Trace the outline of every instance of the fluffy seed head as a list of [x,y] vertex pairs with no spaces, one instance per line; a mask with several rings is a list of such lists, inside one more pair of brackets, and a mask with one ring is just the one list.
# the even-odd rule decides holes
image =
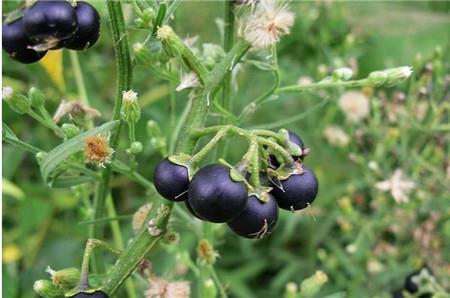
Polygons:
[[258,5],[254,13],[249,16],[246,21],[244,26],[244,38],[256,48],[266,48],[275,44],[280,40],[281,36],[288,34],[294,23],[294,14],[287,10],[287,6],[279,6],[274,0],[263,0]]
[[112,155],[114,151],[109,145],[109,134],[105,135],[99,134],[100,135],[89,136],[84,142],[84,150],[85,160],[90,163],[97,164],[95,165],[103,167],[107,164],[110,163]]

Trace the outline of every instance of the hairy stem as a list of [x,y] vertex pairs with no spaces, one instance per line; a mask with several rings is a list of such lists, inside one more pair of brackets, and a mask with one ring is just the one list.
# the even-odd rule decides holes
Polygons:
[[[110,26],[113,39],[117,72],[116,98],[113,111],[113,120],[118,120],[121,118],[122,96],[122,91],[131,89],[132,73],[132,69],[125,23],[122,10],[121,1],[109,0],[107,2],[108,11],[110,16]],[[104,212],[105,200],[110,191],[110,184],[112,169],[109,164],[103,171],[101,180],[98,184],[94,200],[94,219],[101,218]],[[121,125],[119,125],[116,129],[112,131],[111,138],[111,146],[114,150],[117,147],[119,139],[119,133]],[[91,233],[91,238],[101,238],[102,230],[100,227],[93,226]]]

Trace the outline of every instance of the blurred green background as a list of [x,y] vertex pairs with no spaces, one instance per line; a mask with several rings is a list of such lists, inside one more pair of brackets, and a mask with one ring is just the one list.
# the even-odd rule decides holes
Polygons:
[[[320,182],[319,194],[311,209],[293,214],[282,212],[276,229],[272,235],[261,241],[251,241],[239,238],[222,225],[214,225],[215,247],[219,254],[216,268],[231,297],[282,297],[288,282],[299,283],[317,270],[323,270],[329,278],[318,297],[339,293],[344,297],[389,297],[391,291],[400,287],[406,275],[428,262],[440,283],[449,288],[450,273],[449,114],[449,73],[450,1],[399,2],[363,1],[316,1],[292,3],[290,8],[297,15],[292,33],[281,41],[278,50],[283,85],[295,84],[301,76],[319,80],[335,68],[345,66],[353,67],[358,79],[375,70],[404,65],[417,66],[411,81],[398,87],[381,90],[362,90],[371,96],[371,114],[369,119],[355,124],[348,123],[337,102],[343,90],[286,95],[268,102],[244,123],[244,127],[285,128],[298,132],[312,152],[305,163],[316,172]],[[35,156],[3,143],[3,297],[36,297],[32,290],[34,280],[48,277],[44,270],[48,264],[57,269],[80,265],[89,225],[81,223],[88,219],[89,213],[74,190],[50,189],[43,184]],[[101,39],[92,49],[78,54],[91,105],[103,113],[99,123],[110,120],[114,98],[115,67],[105,4],[100,1],[91,1],[101,13],[103,21]],[[138,124],[137,137],[144,145],[144,152],[138,159],[140,172],[150,179],[155,165],[163,156],[152,146],[146,131],[146,122],[151,119],[157,121],[166,137],[170,139],[169,88],[167,83],[153,77],[144,67],[136,66],[132,88],[139,93],[142,116]],[[65,91],[60,90],[40,64],[22,65],[3,55],[3,83],[26,93],[31,86],[39,87],[48,96],[47,109],[55,111],[61,99],[78,99],[73,69],[68,52],[63,51]],[[194,298],[197,282],[192,272],[183,269],[183,264],[177,256],[187,252],[195,261],[195,249],[200,235],[198,223],[189,222],[176,211],[170,226],[181,235],[180,244],[175,247],[162,246],[150,258],[155,272],[169,279],[186,279],[192,281]],[[199,36],[198,43],[222,43],[216,20],[223,16],[223,2],[182,1],[171,24],[180,36]],[[113,196],[119,214],[125,216],[119,221],[125,242],[132,237],[130,217],[148,198],[141,187],[117,174],[113,180]],[[60,142],[56,137],[28,117],[15,114],[3,103],[3,121],[23,140],[48,151]],[[245,64],[236,77],[237,89],[233,94],[234,114],[271,85],[271,74]],[[388,193],[379,192],[374,187],[376,182],[388,179],[398,167],[418,184],[406,204],[397,204]],[[399,91],[405,94],[407,115],[393,123],[387,120],[387,113]],[[350,137],[349,144],[341,147],[330,144],[322,133],[329,126],[340,126]],[[430,108],[422,121],[411,116],[412,110],[418,101],[428,102]],[[129,34],[131,44],[142,41],[148,32],[130,27]],[[175,110],[178,116],[187,102],[188,92],[177,93]],[[242,153],[242,146],[228,146],[227,159],[236,162]],[[17,7],[16,2],[3,0],[3,15]],[[135,278],[140,298],[148,285],[141,279]],[[134,16],[130,5],[126,5],[126,18],[132,26]],[[424,83],[423,75],[429,64],[433,66],[431,78]],[[370,161],[376,162],[380,168],[374,172],[368,165]],[[250,57],[259,58],[265,53],[251,53]],[[429,93],[418,96],[424,85]],[[421,235],[426,234],[429,243],[423,243]],[[106,241],[112,239],[107,227]],[[118,153],[124,153],[126,141]],[[212,114],[211,124],[218,121]]]

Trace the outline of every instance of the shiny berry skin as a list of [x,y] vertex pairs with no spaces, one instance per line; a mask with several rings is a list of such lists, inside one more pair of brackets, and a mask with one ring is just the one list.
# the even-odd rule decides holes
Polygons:
[[314,173],[310,169],[303,165],[303,174],[293,174],[286,179],[280,181],[282,187],[274,185],[271,193],[275,198],[280,208],[291,211],[304,209],[313,202],[318,192],[318,181]]
[[205,220],[205,219],[199,216],[192,208],[189,202],[189,200],[185,200],[184,202],[185,202],[186,207],[193,216],[201,220]]
[[69,297],[72,298],[109,298],[109,296],[105,293],[102,291],[96,291],[92,293],[87,293],[83,292],[77,293],[76,295]]
[[70,3],[66,1],[45,1],[41,0],[36,2],[33,6],[25,11],[23,18],[25,31],[28,37],[34,42],[40,44],[48,43],[50,39],[56,44],[50,49],[57,49],[63,47],[64,41],[72,37],[78,29],[77,17],[74,9]]
[[46,52],[47,51],[39,52],[27,48],[31,43],[31,42],[25,33],[23,25],[23,20],[24,19],[20,18],[8,24],[3,22],[2,31],[2,44],[3,48],[9,55],[13,59],[26,64],[33,63],[38,61],[45,56]]
[[184,201],[187,197],[187,193],[189,182],[188,169],[184,166],[179,165],[172,163],[167,157],[158,164],[154,172],[154,183],[155,187],[159,194],[168,200],[173,201]]
[[97,11],[93,6],[88,3],[83,1],[78,1],[80,2],[76,2],[75,13],[76,11],[78,25],[78,29],[73,37],[65,43],[65,47],[69,49],[76,50],[81,50],[89,48],[94,45],[97,41],[99,37],[100,29],[100,17]]
[[278,219],[278,207],[274,198],[269,195],[270,199],[265,203],[258,200],[256,196],[250,196],[247,200],[245,208],[237,217],[227,223],[231,230],[242,237],[253,239],[262,238],[271,233]]
[[229,168],[219,164],[211,164],[200,169],[194,176],[189,186],[188,195],[189,203],[193,210],[199,217],[211,222],[220,223],[226,222],[234,218],[242,212],[245,207],[248,193],[246,188],[243,182],[236,182],[231,179]]
[[[288,131],[288,135],[289,141],[290,141],[297,145],[298,145],[303,151],[306,147],[302,139],[295,133],[291,131]],[[270,163],[274,168],[278,168],[280,165],[280,164],[277,160],[274,155],[270,155],[269,157],[270,159]],[[291,156],[296,160],[300,159],[302,160],[304,159],[304,155],[299,155],[301,156]]]

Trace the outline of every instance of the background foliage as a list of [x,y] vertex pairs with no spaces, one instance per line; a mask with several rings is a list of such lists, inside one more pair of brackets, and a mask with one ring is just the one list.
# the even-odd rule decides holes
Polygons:
[[[431,267],[439,281],[448,288],[450,278],[450,204],[449,87],[449,2],[340,2],[317,1],[296,3],[290,5],[297,17],[293,31],[279,45],[279,60],[283,82],[293,84],[303,75],[318,81],[336,67],[349,66],[357,70],[356,77],[364,77],[373,70],[400,65],[415,65],[412,80],[396,88],[362,91],[370,97],[371,117],[356,123],[347,122],[337,103],[344,90],[285,95],[266,104],[244,123],[244,127],[287,128],[300,134],[312,152],[306,163],[316,171],[320,182],[320,192],[312,208],[295,214],[282,213],[276,231],[264,240],[252,241],[239,238],[222,226],[214,226],[214,245],[220,256],[216,264],[218,275],[233,297],[282,297],[287,282],[300,282],[320,269],[327,273],[329,279],[320,292],[320,297],[342,292],[344,297],[389,297],[390,291],[399,287],[408,273],[426,263]],[[89,225],[85,222],[90,212],[74,190],[50,189],[43,184],[35,156],[11,146],[3,144],[3,297],[35,297],[32,288],[33,281],[48,276],[44,271],[47,265],[57,268],[76,266],[80,264]],[[132,89],[138,92],[142,115],[137,127],[137,139],[144,143],[144,152],[138,159],[140,172],[150,179],[156,162],[162,157],[148,136],[145,123],[151,119],[160,124],[164,136],[169,140],[174,119],[180,114],[186,102],[187,92],[176,93],[175,106],[170,105],[169,85],[152,77],[146,69],[137,66]],[[101,1],[93,1],[103,17],[101,40],[95,47],[79,55],[91,105],[102,112],[104,121],[111,116],[114,95],[115,71],[106,9]],[[48,108],[53,112],[62,99],[75,99],[79,97],[69,53],[63,52],[65,90],[56,84],[40,64],[20,65],[3,55],[3,83],[24,92],[33,86],[39,87],[49,97]],[[162,246],[151,258],[153,268],[158,274],[171,279],[188,279],[196,286],[196,279],[179,257],[187,253],[195,260],[195,251],[201,232],[198,222],[186,220],[177,209],[170,226],[181,235],[180,245]],[[180,36],[199,36],[199,43],[221,43],[219,30],[214,24],[223,14],[223,4],[215,2],[182,2],[173,21],[173,26]],[[119,224],[125,240],[132,236],[131,215],[149,199],[139,186],[119,174],[113,178],[113,197],[120,217]],[[3,120],[22,139],[48,151],[59,143],[49,130],[39,126],[29,118],[15,114],[3,103]],[[245,64],[235,79],[240,87],[233,93],[235,114],[251,100],[261,93],[260,87],[271,84],[270,74]],[[398,167],[417,184],[407,203],[397,204],[389,194],[378,191],[374,184],[390,177]],[[346,146],[332,146],[322,133],[329,126],[340,126],[351,139]],[[129,30],[131,44],[142,40],[146,33],[133,27]],[[232,161],[241,157],[242,147],[228,146],[227,157]],[[424,118],[417,117],[415,111],[420,101],[427,104]],[[3,2],[4,12],[14,9],[16,2]],[[146,284],[139,278],[136,283],[142,297]],[[132,9],[126,6],[126,17],[132,25]],[[406,113],[396,113],[399,104]],[[404,101],[397,100],[403,93]]]

